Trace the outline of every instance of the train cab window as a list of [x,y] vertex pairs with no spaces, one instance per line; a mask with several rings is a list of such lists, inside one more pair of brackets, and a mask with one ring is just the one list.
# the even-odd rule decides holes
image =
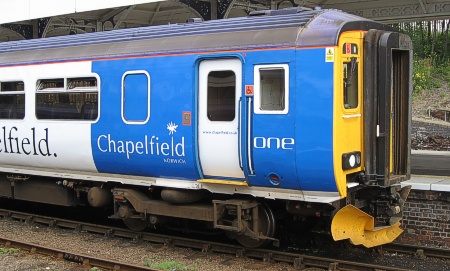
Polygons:
[[23,119],[25,115],[25,102],[24,81],[12,81],[10,82],[0,82],[0,119]]
[[207,107],[207,115],[209,120],[214,121],[232,121],[235,119],[236,109],[236,76],[234,72],[230,70],[224,70],[222,71],[212,71],[208,74]]
[[343,78],[344,100],[344,109],[353,109],[358,107],[358,64],[355,57],[351,57],[351,61],[343,63]]
[[254,83],[255,89],[254,93],[255,97],[255,113],[264,114],[286,114],[288,111],[288,101],[289,89],[288,85],[289,73],[288,65],[259,65],[255,67],[255,81]]
[[124,74],[122,80],[122,105],[121,109],[122,113],[122,118],[125,123],[136,124],[141,124],[145,123],[149,120],[150,114],[150,78],[149,74],[145,71],[131,71]]
[[75,77],[77,78],[46,79],[38,80],[36,94],[36,115],[37,119],[54,120],[96,120],[98,116],[98,81],[96,77]]

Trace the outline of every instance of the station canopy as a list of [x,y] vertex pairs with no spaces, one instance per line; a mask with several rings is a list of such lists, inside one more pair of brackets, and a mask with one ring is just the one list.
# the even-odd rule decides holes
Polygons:
[[331,8],[338,9],[367,18],[388,23],[425,20],[450,19],[450,0],[380,0],[376,1],[364,0],[232,0],[172,0],[166,1],[152,0],[63,0],[41,0],[37,1],[23,0],[1,0],[0,7],[2,14],[0,21],[0,42],[14,40],[38,38],[99,31],[106,31],[114,29],[177,23],[183,23],[192,18],[199,18],[207,20],[246,16],[252,11],[296,7],[314,8],[319,7],[325,9]]

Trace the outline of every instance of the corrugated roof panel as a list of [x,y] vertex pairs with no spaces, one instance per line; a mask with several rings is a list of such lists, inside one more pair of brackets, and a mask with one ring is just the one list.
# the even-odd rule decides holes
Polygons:
[[244,17],[219,20],[214,20],[196,23],[192,23],[155,26],[99,32],[39,39],[0,43],[0,53],[5,52],[42,49],[86,45],[90,44],[119,42],[146,39],[167,38],[180,36],[199,35],[204,35],[214,33],[224,33],[246,31],[283,28],[288,27],[303,27],[314,17],[321,11],[307,11],[295,14],[272,16]]
[[383,25],[360,17],[335,10],[311,10],[291,14],[254,16],[180,24],[144,27],[83,34],[40,39],[0,43],[0,66],[42,63],[50,61],[87,60],[168,54],[177,54],[197,52],[208,52],[234,50],[247,50],[286,47],[331,46],[336,45],[340,32],[350,30],[368,30],[372,28],[383,29]]

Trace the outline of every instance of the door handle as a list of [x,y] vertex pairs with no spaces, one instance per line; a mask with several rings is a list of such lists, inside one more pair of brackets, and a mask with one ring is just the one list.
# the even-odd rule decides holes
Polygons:
[[242,156],[242,124],[243,120],[242,115],[242,96],[239,100],[238,109],[238,143],[239,161],[239,165],[241,169],[243,169]]
[[250,97],[248,97],[248,113],[247,120],[248,118],[247,125],[247,143],[248,165],[249,173],[252,175],[254,175],[254,170],[252,166],[253,162],[252,161],[252,149],[251,130],[252,118],[251,120],[252,114],[251,116],[252,110],[252,98]]

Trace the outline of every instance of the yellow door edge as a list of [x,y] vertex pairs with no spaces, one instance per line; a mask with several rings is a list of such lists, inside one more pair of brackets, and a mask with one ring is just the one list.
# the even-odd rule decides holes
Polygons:
[[196,181],[201,183],[218,184],[228,185],[243,186],[248,186],[248,183],[245,181],[233,181],[227,180],[209,179],[200,179]]

